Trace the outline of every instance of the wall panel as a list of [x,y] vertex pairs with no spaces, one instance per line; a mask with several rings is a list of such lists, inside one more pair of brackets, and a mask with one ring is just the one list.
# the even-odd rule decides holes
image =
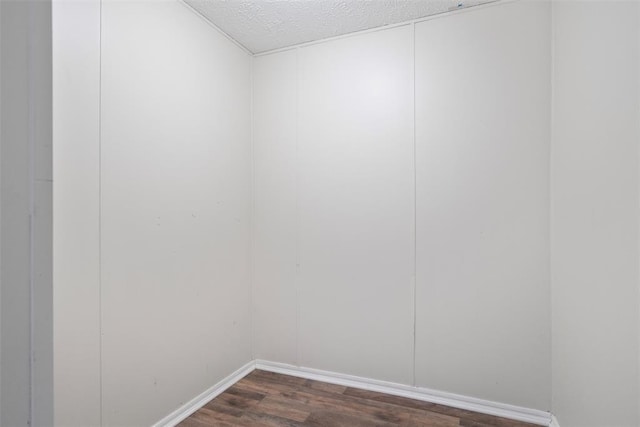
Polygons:
[[99,0],[77,1],[56,0],[53,5],[53,20],[54,178],[54,318],[55,426],[95,426],[100,424],[100,300],[99,277],[99,168],[100,4]]
[[128,426],[152,424],[251,360],[250,345],[249,262],[250,234],[250,121],[251,57],[216,31],[180,2],[104,2],[102,28],[102,235],[103,425]]
[[416,177],[417,210],[416,385],[544,410],[550,408],[549,207],[550,64],[550,6],[544,2],[514,2],[464,12],[416,24]]
[[297,282],[297,122],[297,50],[290,50],[281,53],[259,57],[254,60],[253,105],[254,209],[254,247],[255,253],[253,294],[254,354],[256,358],[296,364],[298,355]]
[[558,2],[554,4],[554,116],[552,164],[552,239],[553,411],[563,427],[592,427],[605,425],[627,427],[640,425],[639,362],[638,220],[639,216],[638,171],[638,146],[640,138],[640,9],[637,2],[595,2]]
[[413,326],[412,297],[413,251],[412,225],[413,193],[412,157],[413,149],[412,116],[413,96],[412,26],[405,26],[390,30],[371,33],[301,48],[299,52],[299,163],[300,327],[301,365],[404,383],[412,382]]

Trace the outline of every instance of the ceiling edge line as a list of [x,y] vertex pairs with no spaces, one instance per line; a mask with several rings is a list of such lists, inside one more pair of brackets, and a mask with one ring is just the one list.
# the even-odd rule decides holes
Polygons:
[[183,5],[195,14],[207,24],[234,44],[242,50],[249,55],[253,57],[255,54],[245,46],[237,40],[224,31],[194,7],[188,4],[186,0],[176,0]]
[[459,9],[442,12],[420,18],[404,21],[398,23],[385,25],[343,34],[336,36],[295,44],[288,46],[255,53],[253,53],[253,57],[259,57],[295,49],[347,38],[359,35],[392,29],[404,26],[411,25],[435,19],[438,19],[484,8],[521,1],[525,0],[490,0],[488,2],[472,6],[463,7]]

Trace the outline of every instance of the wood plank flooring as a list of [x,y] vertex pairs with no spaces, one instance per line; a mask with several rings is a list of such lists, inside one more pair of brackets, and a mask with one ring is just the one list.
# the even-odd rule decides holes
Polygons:
[[367,426],[378,427],[396,426],[417,427],[533,427],[534,425],[431,403],[363,390],[262,371],[255,370],[181,423],[178,427],[237,426],[268,427],[311,426],[333,427],[338,426],[361,427]]

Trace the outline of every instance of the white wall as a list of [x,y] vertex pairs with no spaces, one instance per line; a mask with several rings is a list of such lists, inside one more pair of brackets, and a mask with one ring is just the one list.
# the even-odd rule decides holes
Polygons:
[[255,357],[406,383],[412,382],[412,198],[412,26],[388,30],[256,58],[254,86],[255,238]]
[[53,387],[52,342],[51,202],[52,192],[51,171],[51,4],[47,1],[7,1],[0,1],[0,236],[0,378],[0,426],[47,426],[52,424]]
[[640,27],[638,2],[555,2],[554,7],[554,85],[552,171],[553,411],[563,427],[615,426],[628,427],[640,425],[639,365],[638,218],[638,144],[640,140],[640,90],[639,83]]
[[54,318],[55,426],[100,426],[101,389],[100,384],[99,196],[100,166],[99,162],[100,54],[100,0],[73,1],[57,0],[53,4],[53,34],[54,178]]
[[249,297],[250,141],[251,57],[216,31],[180,2],[109,2],[102,2],[101,33],[98,2],[60,4],[56,12],[55,28],[59,54],[56,59],[56,178],[56,217],[56,310],[56,327],[61,340],[57,345],[57,422],[63,425],[149,426],[251,360]]
[[255,358],[294,364],[298,361],[298,319],[297,304],[298,288],[297,263],[298,259],[297,234],[297,129],[294,119],[297,115],[297,50],[290,50],[283,53],[256,58],[253,65],[253,118],[254,196],[254,253],[253,278],[253,345]]
[[230,43],[179,2],[108,2],[103,4],[102,61],[102,199],[101,236],[103,363],[103,422],[107,425],[142,425],[151,423],[251,360],[249,307],[250,121],[250,56]]
[[412,381],[412,280],[413,240],[411,235],[413,198],[412,151],[412,30],[410,25],[398,28],[307,47],[299,50],[298,130],[299,134],[299,255],[300,259],[299,310],[300,364],[307,366],[404,383]]
[[543,410],[550,410],[549,173],[550,101],[550,3],[525,1],[503,4],[416,24],[416,180],[417,208],[416,381],[418,385]]
[[[254,304],[256,316],[255,357],[408,384],[424,386],[544,410],[550,408],[549,208],[550,60],[550,9],[547,3],[517,2],[468,11],[416,24],[415,47],[416,158],[414,154],[414,37],[412,24],[257,57],[254,66],[255,258]],[[417,298],[413,286],[414,268],[417,272]],[[414,304],[417,331],[414,349]]]
[[[555,4],[553,19],[548,2],[501,3],[407,25],[256,57],[253,61],[253,123],[250,119],[251,58],[177,2],[105,2],[102,7],[102,67],[100,71],[99,4],[90,2],[59,7],[53,23],[58,50],[53,83],[61,95],[56,101],[56,208],[56,374],[75,381],[56,384],[56,416],[70,425],[141,425],[153,423],[253,357],[438,389],[553,412],[564,426],[638,425],[639,407],[638,177],[640,12],[633,2],[576,2]],[[253,126],[254,262],[250,264],[250,130]],[[69,406],[82,400],[82,412]]]

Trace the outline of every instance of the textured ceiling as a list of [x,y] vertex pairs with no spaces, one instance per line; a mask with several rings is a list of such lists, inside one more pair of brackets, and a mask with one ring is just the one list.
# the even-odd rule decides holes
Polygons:
[[386,25],[398,23],[441,13],[454,9],[490,2],[491,0],[257,0],[184,0],[191,6],[251,52],[258,53]]

